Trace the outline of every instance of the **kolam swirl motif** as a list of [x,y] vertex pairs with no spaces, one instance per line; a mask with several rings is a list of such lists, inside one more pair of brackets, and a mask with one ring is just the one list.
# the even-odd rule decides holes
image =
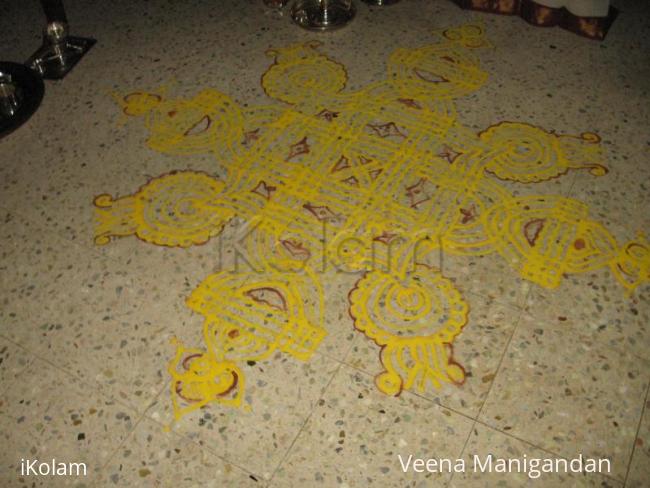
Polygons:
[[344,88],[347,80],[347,74],[344,66],[314,51],[320,43],[308,43],[303,45],[296,45],[283,49],[271,50],[266,53],[276,58],[276,63],[262,76],[262,84],[265,91],[272,98],[291,104],[298,104],[308,101],[314,97],[327,97],[335,94]]
[[482,216],[484,228],[497,252],[526,279],[546,288],[556,288],[560,285],[564,276],[569,273],[583,273],[606,265],[615,259],[618,246],[613,236],[600,224],[589,219],[588,207],[580,201],[555,195],[533,195],[517,198],[512,198],[487,210]]
[[530,183],[550,179],[566,171],[566,165],[560,160],[559,147],[555,138],[544,130],[530,125],[518,123],[502,123],[485,130],[480,136],[481,140],[500,149],[487,166],[486,170],[501,179]]
[[207,242],[211,237],[220,233],[224,225],[233,215],[221,204],[225,184],[205,174],[196,172],[180,172],[172,174],[165,178],[154,179],[142,188],[135,200],[135,219],[139,223],[137,233],[138,237],[145,241],[168,246],[186,247]]
[[172,172],[152,180],[143,186],[136,194],[116,199],[104,194],[95,198],[97,228],[95,235],[95,243],[100,245],[109,243],[112,237],[135,234],[141,240],[154,244],[173,247],[186,247],[205,243],[212,237],[219,234],[225,224],[233,217],[233,212],[229,207],[223,193],[225,186],[223,182],[203,173],[191,171]]
[[497,153],[486,167],[486,171],[503,180],[517,181],[523,183],[533,183],[548,180],[566,173],[573,168],[579,169],[584,168],[589,169],[596,176],[603,176],[608,171],[601,163],[601,152],[597,144],[600,140],[593,134],[587,133],[581,137],[559,136],[534,126],[524,123],[502,122],[487,129],[480,134],[480,139],[491,146],[490,150]]

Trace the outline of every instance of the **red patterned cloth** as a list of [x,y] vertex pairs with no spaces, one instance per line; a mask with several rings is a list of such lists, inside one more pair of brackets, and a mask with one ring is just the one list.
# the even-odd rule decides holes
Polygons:
[[603,40],[609,28],[617,15],[617,10],[609,5],[609,0],[470,0],[452,0],[462,8],[509,15],[518,15],[531,24],[539,26],[559,26],[575,33],[592,39]]

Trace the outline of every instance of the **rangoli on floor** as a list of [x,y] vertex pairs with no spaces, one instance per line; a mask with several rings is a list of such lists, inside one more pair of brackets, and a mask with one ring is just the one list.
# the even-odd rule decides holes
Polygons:
[[95,242],[103,246],[115,238],[133,235],[151,244],[184,248],[205,243],[220,233],[227,222],[236,217],[256,228],[245,240],[252,269],[235,272],[228,270],[207,277],[187,299],[187,305],[205,318],[201,348],[177,344],[177,354],[170,364],[172,402],[176,418],[212,402],[241,407],[246,380],[239,366],[243,361],[262,361],[278,351],[308,361],[326,335],[321,261],[325,259],[346,271],[358,271],[363,274],[349,294],[351,325],[377,344],[383,369],[376,377],[377,389],[390,395],[465,381],[465,371],[452,356],[452,344],[467,322],[469,306],[451,282],[419,258],[433,251],[462,255],[500,254],[522,278],[544,287],[557,288],[565,275],[610,266],[617,281],[629,291],[650,279],[650,246],[643,236],[621,246],[603,226],[590,218],[588,208],[579,201],[554,195],[514,197],[500,181],[534,183],[558,177],[574,169],[585,169],[595,176],[607,173],[597,134],[561,135],[525,123],[501,122],[476,133],[459,122],[453,100],[479,89],[488,79],[475,53],[491,46],[479,25],[465,25],[440,32],[436,43],[414,49],[397,49],[389,56],[387,79],[354,91],[346,91],[346,67],[320,53],[317,41],[267,51],[275,61],[261,78],[266,95],[282,103],[244,109],[228,96],[210,88],[189,99],[165,98],[163,93],[134,92],[118,99],[126,116],[142,117],[149,132],[147,144],[152,150],[179,155],[211,152],[228,174],[222,179],[197,171],[175,171],[146,182],[134,194],[117,198],[104,194],[95,199],[97,224]]

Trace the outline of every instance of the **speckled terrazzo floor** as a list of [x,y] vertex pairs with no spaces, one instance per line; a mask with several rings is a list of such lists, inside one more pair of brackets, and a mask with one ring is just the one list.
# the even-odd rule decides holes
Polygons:
[[[583,200],[619,240],[632,239],[638,230],[650,230],[650,92],[650,5],[642,1],[615,1],[622,12],[604,43],[590,41],[558,29],[531,28],[522,19],[466,12],[447,1],[406,0],[385,9],[359,5],[357,19],[344,30],[320,35],[301,31],[286,18],[268,14],[260,0],[65,2],[73,34],[95,36],[99,43],[63,82],[48,82],[42,106],[28,124],[0,142],[0,422],[1,486],[322,486],[326,487],[395,486],[650,486],[650,288],[646,283],[629,299],[606,270],[567,277],[558,290],[548,290],[521,280],[497,258],[446,258],[443,269],[471,305],[470,323],[456,341],[455,355],[469,373],[465,385],[417,394],[405,392],[398,398],[384,396],[372,384],[377,370],[377,349],[351,326],[347,314],[348,277],[332,276],[326,280],[328,338],[306,364],[287,356],[244,366],[254,404],[250,413],[213,404],[184,418],[168,433],[162,429],[171,416],[166,366],[174,352],[168,341],[173,336],[193,342],[201,333],[201,318],[184,307],[183,299],[216,265],[214,244],[183,250],[152,247],[128,237],[101,248],[93,246],[92,198],[99,193],[129,194],[149,177],[177,169],[212,170],[211,156],[176,157],[154,152],[144,145],[145,131],[138,123],[125,127],[110,92],[171,85],[178,94],[213,86],[244,104],[265,102],[259,76],[268,66],[267,48],[318,38],[325,52],[348,67],[350,89],[383,77],[385,58],[394,47],[426,44],[433,30],[480,20],[496,48],[480,55],[491,80],[478,91],[456,102],[463,123],[476,131],[502,120],[523,121],[565,133],[596,132],[602,137],[610,172],[597,180],[582,170],[536,186],[535,192],[560,194]],[[453,459],[481,455],[549,457],[601,456],[613,460],[610,475],[550,475],[535,482],[516,474],[402,474],[397,457],[400,452]],[[39,43],[42,15],[36,2],[5,1],[0,18],[0,60],[24,61]],[[84,478],[19,477],[21,457],[86,462],[89,474]],[[514,185],[515,194],[529,192],[527,187]]]

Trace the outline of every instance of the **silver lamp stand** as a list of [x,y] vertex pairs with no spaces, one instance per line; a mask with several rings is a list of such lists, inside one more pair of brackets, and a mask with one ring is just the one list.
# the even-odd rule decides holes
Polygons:
[[96,43],[96,39],[68,36],[69,31],[66,14],[61,0],[41,0],[47,21],[43,34],[43,42],[41,47],[29,58],[25,64],[41,75],[43,79],[62,79],[78,62],[92,46]]
[[352,0],[297,0],[293,5],[291,11],[291,17],[296,24],[306,29],[318,31],[327,31],[336,29],[344,26],[353,19],[356,13],[356,9]]

